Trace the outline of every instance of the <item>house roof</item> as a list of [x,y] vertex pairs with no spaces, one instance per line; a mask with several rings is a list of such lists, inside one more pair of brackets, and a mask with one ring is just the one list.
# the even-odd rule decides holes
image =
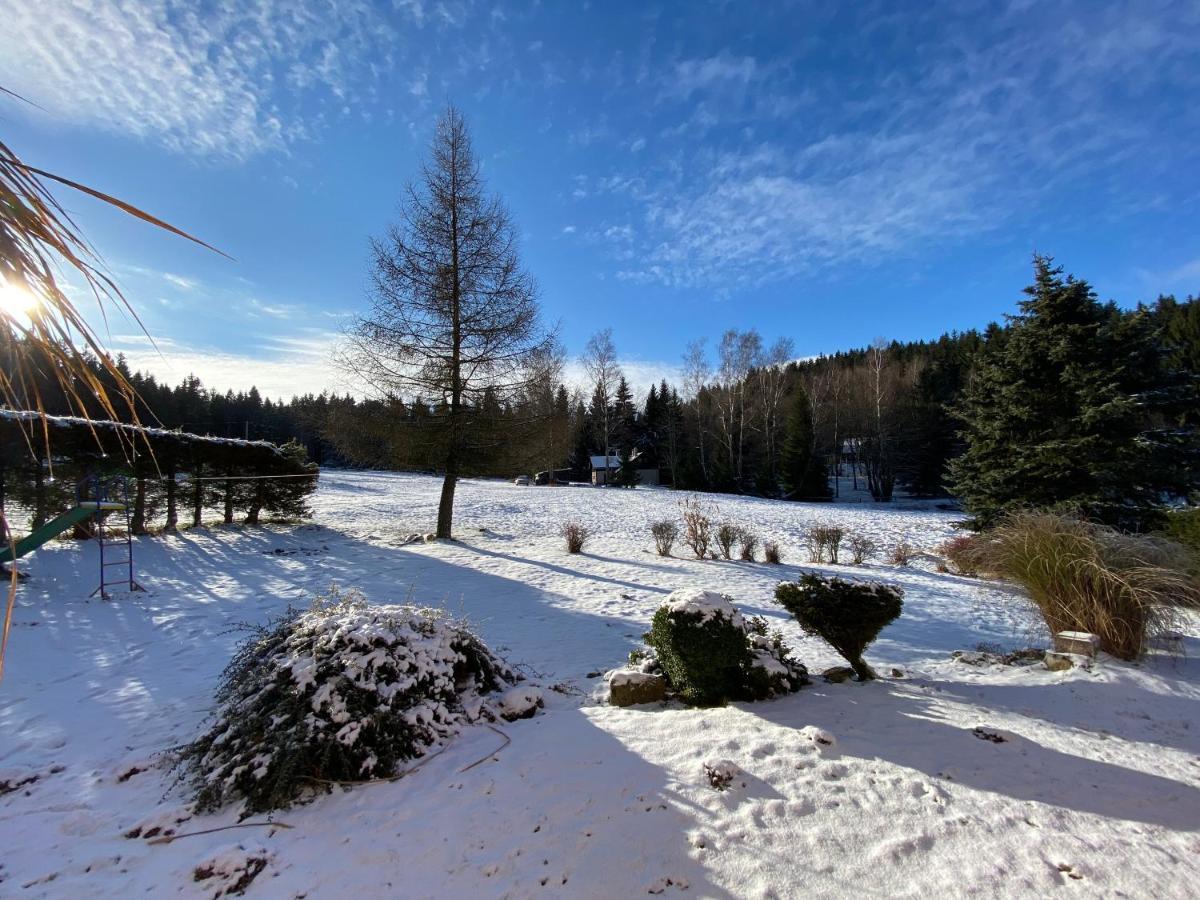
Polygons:
[[609,462],[607,468],[605,465],[605,457],[602,455],[589,456],[591,466],[593,469],[616,468],[620,467],[620,461],[618,455],[610,455],[608,458]]

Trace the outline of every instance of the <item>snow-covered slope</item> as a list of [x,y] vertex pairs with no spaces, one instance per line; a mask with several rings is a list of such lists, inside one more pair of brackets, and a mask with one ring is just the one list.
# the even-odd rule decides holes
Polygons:
[[[675,515],[679,496],[668,491],[529,487],[465,480],[458,491],[457,543],[402,544],[405,535],[431,530],[439,482],[419,475],[324,472],[313,525],[270,529],[208,529],[137,541],[139,578],[150,592],[88,602],[98,566],[94,545],[61,543],[34,554],[21,590],[0,703],[0,832],[0,896],[210,896],[254,870],[248,896],[472,897],[501,896],[793,896],[1040,895],[1059,887],[1086,895],[1189,896],[1200,879],[1200,642],[1193,627],[1184,660],[1156,656],[1136,667],[1105,660],[1091,672],[963,665],[949,655],[983,642],[1012,648],[1044,639],[1018,596],[999,586],[934,572],[925,561],[903,570],[879,563],[838,572],[888,579],[905,587],[905,612],[866,653],[880,673],[905,673],[870,685],[817,683],[786,699],[707,710],[610,708],[595,701],[601,671],[622,662],[665,595],[682,586],[722,591],[784,630],[802,660],[817,671],[840,661],[817,641],[805,637],[772,601],[774,583],[807,567],[800,541],[806,525],[832,521],[869,535],[885,550],[900,539],[930,550],[953,531],[953,515],[932,509],[789,504],[719,496],[720,515],[783,545],[784,566],[655,556],[648,523]],[[486,641],[548,688],[546,713],[502,727],[512,745],[485,727],[472,728],[408,779],[338,793],[277,816],[283,826],[196,832],[237,823],[236,813],[192,818],[156,754],[196,735],[243,622],[260,622],[333,583],[359,587],[371,600],[439,604],[469,616]],[[566,555],[557,526],[578,519],[594,533],[584,555]],[[711,788],[703,764],[728,761],[738,770],[728,791]],[[156,827],[191,836],[155,845]]]

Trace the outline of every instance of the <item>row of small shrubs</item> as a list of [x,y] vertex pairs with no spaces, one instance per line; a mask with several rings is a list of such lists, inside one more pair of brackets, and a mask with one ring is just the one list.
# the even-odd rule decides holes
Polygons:
[[[731,560],[735,558],[754,563],[760,543],[758,535],[749,529],[727,522],[714,522],[718,510],[716,506],[697,497],[688,497],[681,501],[680,506],[683,529],[673,520],[662,520],[652,523],[650,530],[659,556],[671,556],[675,545],[680,538],[697,559],[716,559],[718,550],[722,559]],[[779,564],[783,556],[777,543],[764,540],[761,544],[765,562]]]

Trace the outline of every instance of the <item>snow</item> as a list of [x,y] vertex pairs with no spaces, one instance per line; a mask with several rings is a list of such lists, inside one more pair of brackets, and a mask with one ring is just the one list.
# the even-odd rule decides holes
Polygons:
[[[715,496],[722,517],[783,545],[785,565],[657,557],[648,524],[677,515],[680,496],[667,490],[517,487],[465,479],[457,490],[457,542],[403,543],[430,530],[441,481],[417,475],[324,471],[314,500],[315,522],[295,527],[201,529],[136,541],[137,569],[148,592],[89,602],[99,566],[95,544],[63,543],[38,550],[26,563],[0,695],[0,791],[0,826],[6,838],[0,894],[19,897],[212,896],[215,877],[196,883],[193,872],[208,863],[232,879],[251,860],[267,860],[246,896],[487,897],[648,895],[708,897],[1041,895],[1060,888],[1090,895],[1190,897],[1200,876],[1200,626],[1191,619],[1180,658],[1156,654],[1136,666],[1101,657],[1090,670],[1000,664],[989,654],[966,666],[950,655],[983,644],[1009,650],[1049,640],[1021,598],[1003,585],[936,572],[926,558],[906,569],[880,562],[899,540],[929,552],[954,532],[955,513],[920,504],[793,504]],[[485,641],[540,686],[546,710],[533,718],[497,724],[511,744],[484,725],[469,727],[409,777],[331,794],[278,815],[275,824],[196,834],[238,822],[237,809],[196,817],[163,765],[162,752],[199,734],[220,672],[242,635],[232,625],[265,622],[335,583],[378,601],[429,604],[467,618]],[[596,700],[603,673],[622,664],[671,592],[699,587],[733,598],[741,614],[765,616],[813,672],[843,662],[817,639],[806,636],[772,600],[775,584],[809,570],[887,580],[905,588],[905,611],[865,653],[881,676],[900,668],[904,677],[811,686],[775,700],[695,710],[672,704],[615,709]],[[880,545],[879,557],[864,567],[804,565],[803,529],[820,521],[863,533]],[[557,528],[567,518],[582,522],[593,535],[584,554],[567,555]],[[703,771],[705,761],[729,763],[737,774],[727,791],[715,791]]]
[[729,596],[717,592],[694,588],[683,588],[674,591],[666,597],[663,605],[673,614],[697,614],[701,616],[700,622],[705,622],[717,618],[723,619],[737,626],[742,626],[742,618]]

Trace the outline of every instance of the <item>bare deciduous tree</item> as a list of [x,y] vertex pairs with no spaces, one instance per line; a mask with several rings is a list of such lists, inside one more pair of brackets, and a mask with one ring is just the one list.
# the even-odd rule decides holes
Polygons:
[[752,369],[760,364],[762,353],[762,342],[757,330],[742,332],[730,329],[723,334],[719,350],[720,364],[718,374],[722,389],[718,396],[720,407],[720,421],[730,467],[739,486],[744,482],[743,462],[746,427],[747,393],[748,377]]
[[686,400],[690,400],[696,412],[697,420],[698,457],[702,474],[706,483],[710,480],[709,468],[704,439],[706,430],[704,390],[711,377],[711,369],[705,349],[705,340],[702,338],[688,343],[683,360],[683,374]]
[[433,404],[444,478],[435,530],[439,537],[451,538],[455,487],[465,454],[470,448],[470,412],[486,398],[493,404],[523,389],[529,378],[528,362],[552,340],[542,329],[533,278],[520,266],[514,225],[499,198],[486,194],[463,116],[451,106],[439,120],[428,159],[417,182],[408,186],[399,221],[383,239],[373,241],[371,310],[351,327],[342,360],[345,367],[384,395],[418,396]]
[[595,395],[600,402],[599,421],[602,433],[606,469],[604,486],[609,487],[608,465],[611,454],[611,442],[616,423],[613,413],[613,397],[622,375],[617,359],[616,349],[612,339],[612,329],[608,328],[593,335],[587,343],[582,358],[582,363],[595,389]]

